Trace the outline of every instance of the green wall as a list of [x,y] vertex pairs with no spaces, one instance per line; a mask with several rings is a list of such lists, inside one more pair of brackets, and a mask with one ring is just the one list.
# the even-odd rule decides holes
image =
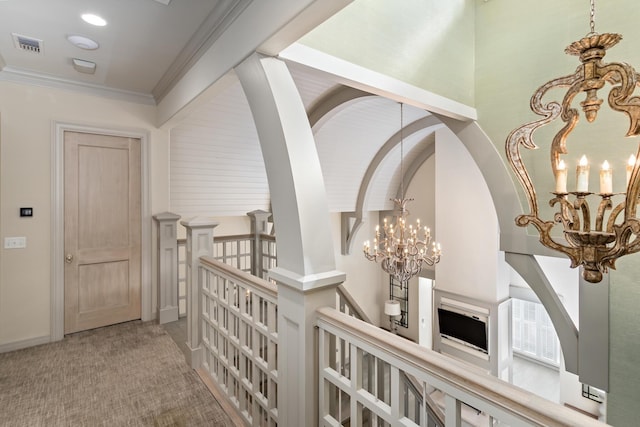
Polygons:
[[[548,80],[573,73],[579,63],[578,58],[564,54],[564,48],[589,33],[589,2],[585,0],[543,0],[532,2],[505,0],[476,0],[476,73],[476,106],[480,124],[502,153],[507,134],[519,125],[537,118],[529,109],[529,100],[534,91]],[[640,418],[640,407],[637,403],[640,389],[640,329],[637,325],[637,313],[640,306],[640,255],[630,255],[618,261],[618,270],[611,272],[610,305],[610,391],[608,396],[607,423],[618,426],[635,426]],[[590,188],[597,189],[598,163],[605,159],[614,165],[614,191],[621,191],[624,184],[624,159],[637,148],[638,138],[626,139],[621,136],[627,131],[628,123],[625,117],[619,114],[607,114],[603,112],[592,126],[582,120],[568,141],[568,158],[572,162],[588,150],[592,158]],[[624,61],[640,69],[640,49],[636,48],[640,36],[640,9],[634,0],[618,0],[614,2],[598,2],[596,14],[596,32],[615,32],[623,34],[623,40],[608,51],[604,61]],[[536,140],[540,148],[530,155],[528,166],[533,173],[536,184],[554,188],[549,165],[548,140],[555,131],[543,133]],[[573,184],[573,172],[570,165],[569,190]],[[549,197],[545,195],[539,203],[544,206]],[[607,92],[601,91],[600,96],[606,99]]]
[[441,0],[435,1],[413,0],[392,1],[388,0],[356,0],[343,10],[301,39],[300,43],[364,67],[398,79],[467,105],[473,105],[474,99],[473,69],[474,65],[473,43],[474,27],[473,2],[469,0]]
[[[299,41],[303,44],[476,108],[481,126],[503,154],[505,140],[510,131],[524,123],[539,118],[530,111],[529,100],[534,91],[548,80],[573,73],[579,64],[578,58],[564,54],[564,48],[589,33],[589,2],[585,0],[541,0],[537,1],[511,0],[357,0]],[[631,255],[619,261],[617,270],[611,273],[610,310],[610,390],[608,397],[608,423],[619,426],[636,425],[640,415],[640,407],[637,403],[640,387],[640,331],[635,321],[640,303],[640,255]],[[614,191],[620,191],[624,183],[623,161],[637,148],[638,138],[631,140],[621,137],[626,131],[626,117],[602,112],[595,124],[588,125],[582,120],[569,140],[569,153],[566,158],[571,171],[580,155],[588,150],[592,158],[591,189],[597,189],[598,164],[606,158],[614,167]],[[640,10],[635,0],[617,0],[613,2],[597,2],[596,32],[621,32],[624,40],[608,52],[605,61],[627,61],[640,71],[640,51],[635,44],[640,38]],[[536,133],[540,148],[526,162],[536,184],[552,189],[553,181],[549,166],[548,141],[557,130]],[[546,194],[539,204],[545,207],[549,198]],[[570,172],[569,187],[575,184]]]

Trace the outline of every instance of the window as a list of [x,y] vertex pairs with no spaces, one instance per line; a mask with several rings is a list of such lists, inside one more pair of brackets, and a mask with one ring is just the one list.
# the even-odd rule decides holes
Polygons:
[[552,323],[547,313],[542,304],[513,298],[512,301],[513,348],[514,352],[522,354],[530,358],[555,366],[559,366],[560,360],[560,347],[558,339]]

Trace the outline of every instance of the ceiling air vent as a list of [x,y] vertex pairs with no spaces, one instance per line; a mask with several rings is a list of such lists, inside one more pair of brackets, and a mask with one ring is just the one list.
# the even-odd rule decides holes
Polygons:
[[13,38],[15,47],[22,50],[35,53],[41,53],[43,49],[43,41],[35,38],[24,36],[14,33],[12,33]]

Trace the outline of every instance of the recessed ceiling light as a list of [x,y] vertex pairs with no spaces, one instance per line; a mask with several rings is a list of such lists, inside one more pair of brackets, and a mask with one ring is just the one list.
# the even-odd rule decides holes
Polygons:
[[67,38],[69,42],[78,47],[82,49],[89,50],[94,50],[98,48],[99,44],[95,41],[91,39],[84,36],[78,35],[68,35]]
[[103,18],[97,15],[88,13],[87,14],[83,14],[81,17],[84,21],[92,25],[99,26],[104,26],[108,23]]
[[73,58],[72,61],[74,69],[75,69],[79,72],[87,74],[94,74],[96,69],[96,65],[94,62]]

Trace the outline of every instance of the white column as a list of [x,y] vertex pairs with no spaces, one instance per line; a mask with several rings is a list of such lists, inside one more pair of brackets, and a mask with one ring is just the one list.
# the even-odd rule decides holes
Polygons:
[[335,270],[335,258],[326,192],[316,146],[303,103],[284,61],[254,54],[237,67],[236,71],[250,106],[260,141],[268,179],[275,225],[277,232],[278,266],[269,272],[269,277],[278,281],[278,424],[285,426],[318,426],[317,346],[315,336],[315,310],[324,306],[335,307],[335,287],[345,279],[345,274]]
[[601,282],[596,284],[588,282],[582,277],[583,267],[580,267],[579,282],[579,325],[578,348],[578,374],[580,382],[593,386],[605,391],[609,391],[609,284],[610,278],[609,273],[603,273],[603,278]]
[[200,320],[201,307],[199,271],[199,258],[203,256],[209,256],[213,255],[213,230],[219,223],[207,218],[197,217],[189,220],[185,220],[180,222],[186,229],[186,275],[187,303],[187,346],[188,350],[187,361],[193,369],[200,367],[202,359],[201,344],[201,318]]
[[178,300],[178,258],[177,235],[177,222],[181,216],[169,212],[165,212],[152,216],[157,223],[158,263],[157,261],[158,271],[158,319],[160,324],[177,321],[179,313]]
[[336,287],[346,279],[344,273],[334,271],[323,274],[300,277],[286,270],[276,267],[269,272],[269,278],[276,280],[278,287],[278,406],[279,424],[285,426],[307,426],[318,425],[318,363],[319,351],[316,337],[315,312],[319,307],[335,307],[336,295]]

